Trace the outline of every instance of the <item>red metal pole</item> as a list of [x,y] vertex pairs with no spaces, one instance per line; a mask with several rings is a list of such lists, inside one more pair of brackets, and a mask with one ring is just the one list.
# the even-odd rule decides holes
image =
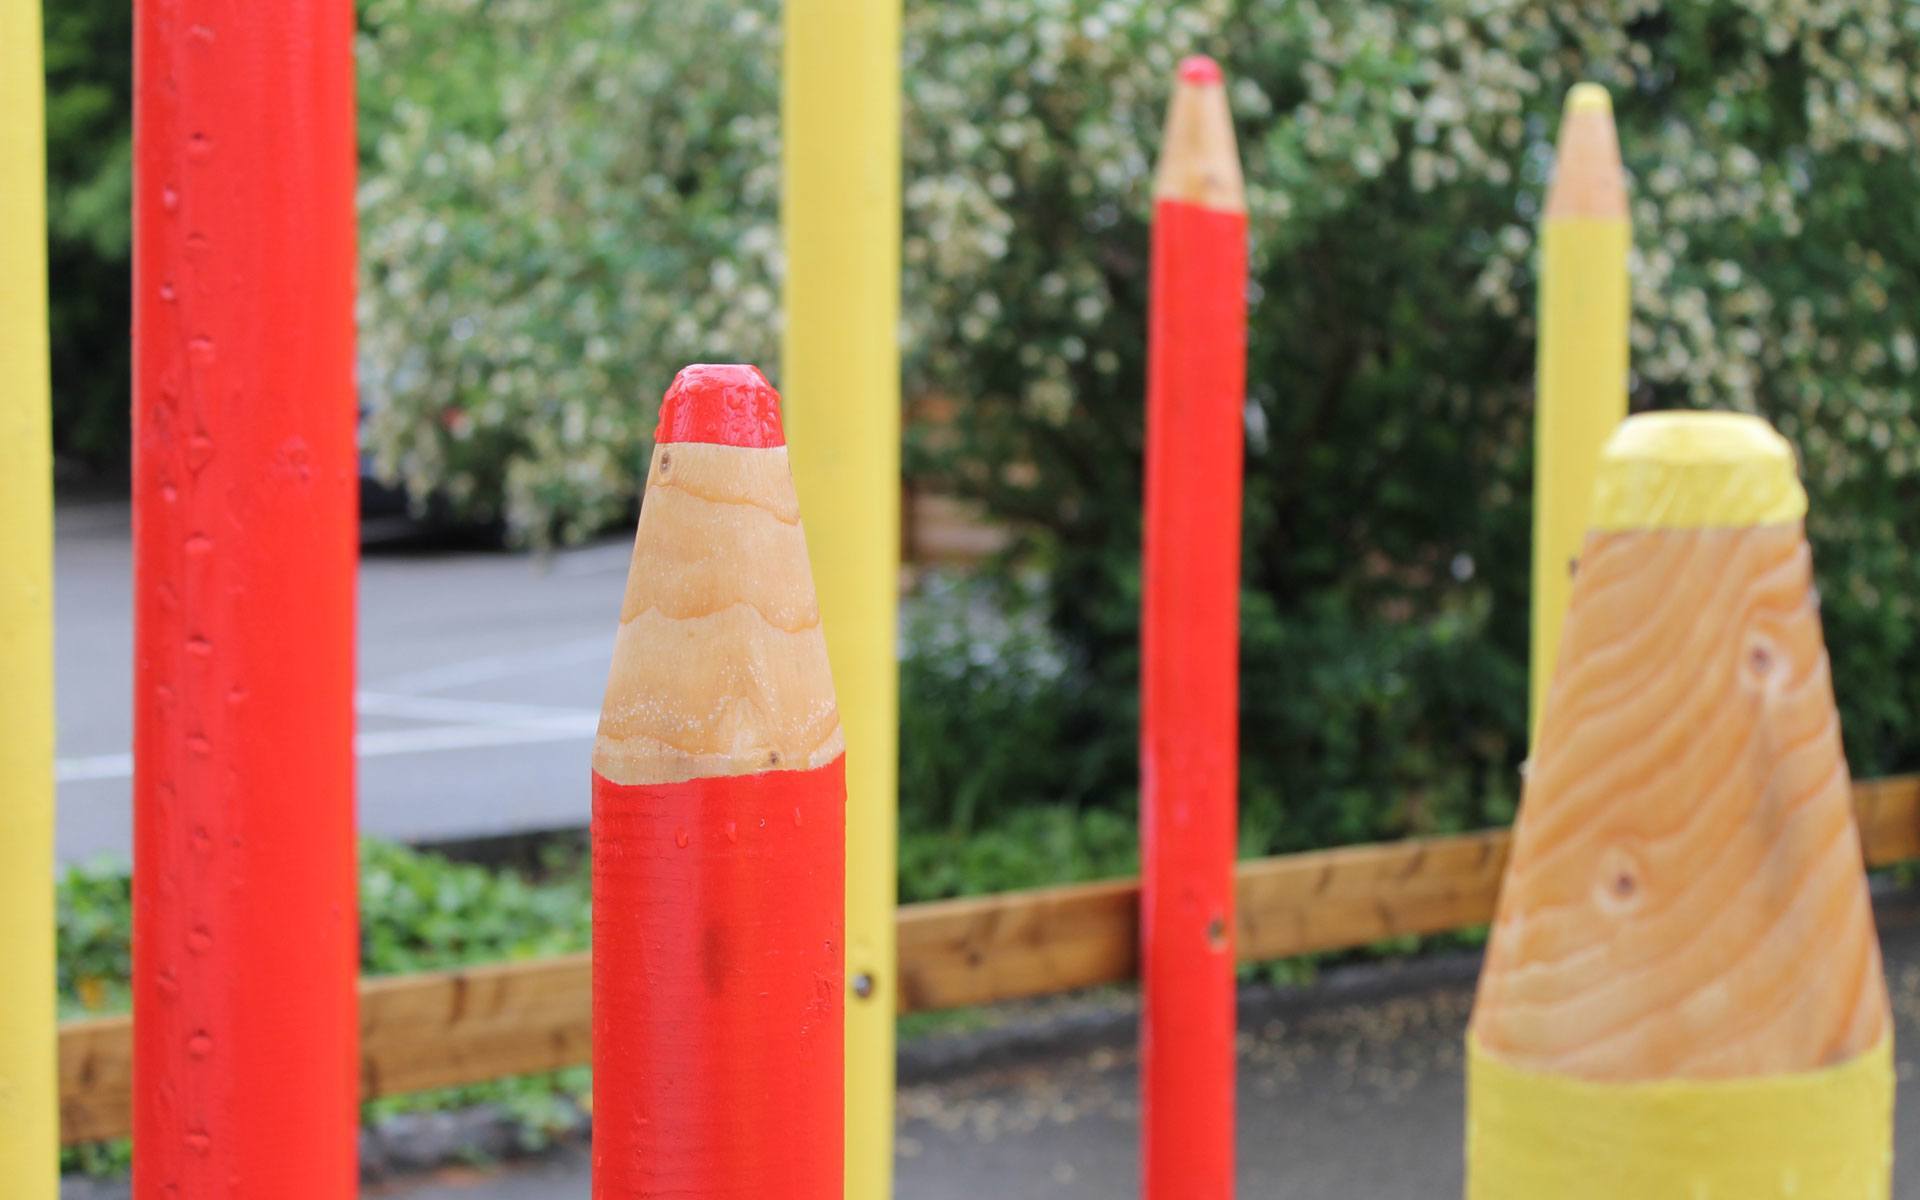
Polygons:
[[593,760],[594,1116],[593,1195],[598,1200],[652,1197],[842,1200],[845,769],[843,741],[775,392],[751,366],[687,367],[665,397]]
[[352,756],[357,467],[353,348],[355,116],[352,0],[136,0],[134,255],[135,891],[135,1200],[345,1200],[357,1190],[356,886]]
[[1181,65],[1156,184],[1149,327],[1141,764],[1143,865],[1142,934],[1144,1001],[1142,1042],[1144,1195],[1151,1200],[1223,1200],[1233,1192],[1235,1005],[1232,882],[1237,833],[1237,660],[1245,350],[1246,220],[1233,137],[1220,71],[1210,59],[1194,58]]

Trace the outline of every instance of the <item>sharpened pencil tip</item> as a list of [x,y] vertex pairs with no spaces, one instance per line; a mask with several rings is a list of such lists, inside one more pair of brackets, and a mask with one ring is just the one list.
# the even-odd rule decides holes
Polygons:
[[1174,201],[1227,212],[1245,212],[1244,187],[1233,124],[1221,68],[1212,58],[1196,55],[1181,61],[1167,118],[1153,192],[1157,201]]
[[695,364],[680,370],[662,401],[655,440],[662,443],[698,442],[743,447],[765,448],[785,445],[778,393],[756,367],[743,364]]
[[1546,218],[1625,219],[1628,215],[1626,182],[1610,98],[1604,87],[1585,82],[1570,90],[1565,100],[1556,147],[1556,159],[1545,205]]
[[1179,66],[1179,78],[1186,83],[1200,85],[1214,85],[1223,83],[1223,74],[1217,62],[1207,55],[1193,55],[1184,59]]
[[1581,112],[1600,112],[1611,115],[1612,109],[1610,94],[1602,85],[1588,82],[1575,85],[1568,93],[1565,104],[1565,111],[1569,114]]

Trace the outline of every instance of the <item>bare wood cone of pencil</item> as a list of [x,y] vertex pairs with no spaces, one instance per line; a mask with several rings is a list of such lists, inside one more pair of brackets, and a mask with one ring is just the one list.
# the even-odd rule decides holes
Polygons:
[[1806,505],[1790,446],[1757,417],[1668,412],[1627,419],[1602,453],[1589,522],[1470,1029],[1467,1194],[1475,1200],[1887,1197],[1890,1191],[1892,1098],[1891,1021],[1802,521]]
[[664,398],[593,759],[594,1196],[598,1198],[778,1196],[792,1200],[841,1200],[843,1181],[843,1022],[845,785],[843,739],[775,390],[750,366],[689,366]]

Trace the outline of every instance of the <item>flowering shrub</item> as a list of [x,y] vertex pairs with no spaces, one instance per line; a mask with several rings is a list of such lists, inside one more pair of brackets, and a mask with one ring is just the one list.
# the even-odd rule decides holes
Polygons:
[[[1131,782],[1145,275],[1151,165],[1175,61],[1198,49],[1228,69],[1248,182],[1253,274],[1246,534],[1248,802],[1268,845],[1449,826],[1498,816],[1510,800],[1523,723],[1535,230],[1561,98],[1573,82],[1597,79],[1613,91],[1635,198],[1634,406],[1712,405],[1764,412],[1802,450],[1834,665],[1857,769],[1920,762],[1911,511],[1920,439],[1913,414],[1920,256],[1911,198],[1920,192],[1920,8],[1897,0],[982,0],[960,5],[912,0],[905,30],[905,392],[958,398],[956,435],[910,441],[909,469],[984,500],[1052,573],[1045,604],[1071,674],[1060,744],[1088,796],[1122,794]],[[678,364],[702,358],[753,358],[777,374],[778,6],[771,1],[368,0],[362,49],[370,146],[363,193],[363,374],[379,461],[409,483],[537,538],[583,534],[630,505],[642,473],[653,404]]]

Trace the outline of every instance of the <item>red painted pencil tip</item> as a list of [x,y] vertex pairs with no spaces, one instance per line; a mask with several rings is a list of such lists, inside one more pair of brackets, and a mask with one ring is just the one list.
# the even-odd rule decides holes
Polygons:
[[778,393],[756,366],[744,364],[694,364],[680,370],[664,397],[654,440],[663,443],[705,443],[757,448],[785,446]]
[[1199,85],[1218,84],[1223,82],[1223,73],[1217,62],[1207,55],[1193,55],[1184,59],[1180,64],[1177,75],[1183,82]]

